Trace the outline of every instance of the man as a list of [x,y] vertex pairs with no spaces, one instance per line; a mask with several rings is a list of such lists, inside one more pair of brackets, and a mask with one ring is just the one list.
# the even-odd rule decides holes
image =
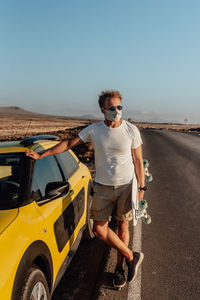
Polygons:
[[[104,120],[97,123],[94,123],[81,131],[76,138],[69,140],[63,141],[40,155],[31,150],[26,151],[26,155],[36,159],[40,159],[47,156],[63,152],[83,142],[91,142],[94,146],[96,174],[94,185],[94,195],[90,213],[94,223],[93,230],[96,236],[117,250],[117,260],[113,285],[120,288],[126,284],[123,265],[124,256],[128,267],[128,274],[127,281],[130,282],[134,280],[137,274],[137,270],[143,259],[144,255],[140,252],[134,252],[128,247],[129,241],[129,221],[132,220],[132,208],[131,204],[132,190],[132,181],[136,180],[134,176],[134,168],[140,187],[139,192],[139,200],[143,199],[145,187],[144,172],[142,153],[142,142],[139,131],[134,125],[122,119],[122,107],[121,105],[122,97],[119,91],[103,91],[99,97],[99,104],[101,111],[104,115]],[[117,234],[107,226],[114,211],[117,221]]]

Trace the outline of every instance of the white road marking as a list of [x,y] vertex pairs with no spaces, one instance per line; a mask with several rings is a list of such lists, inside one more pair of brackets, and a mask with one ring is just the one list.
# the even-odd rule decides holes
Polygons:
[[[141,300],[141,267],[139,267],[137,276],[135,280],[131,283],[129,283],[128,292],[128,296],[127,300]],[[141,251],[142,249],[142,223],[141,219],[139,219],[136,227],[134,227],[134,232],[132,249],[135,251]]]

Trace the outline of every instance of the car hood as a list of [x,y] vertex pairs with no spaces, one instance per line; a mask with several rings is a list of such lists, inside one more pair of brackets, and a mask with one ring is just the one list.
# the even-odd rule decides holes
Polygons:
[[19,210],[17,207],[16,209],[4,210],[0,211],[0,234],[12,223],[17,216],[19,211]]

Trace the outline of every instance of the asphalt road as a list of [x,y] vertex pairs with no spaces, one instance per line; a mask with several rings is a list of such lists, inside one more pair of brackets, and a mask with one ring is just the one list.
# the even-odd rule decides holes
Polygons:
[[77,300],[120,300],[124,299],[133,300],[139,299],[148,300],[191,300],[200,299],[200,180],[199,172],[200,162],[200,136],[184,133],[173,132],[161,130],[142,130],[142,136],[144,144],[143,149],[144,157],[150,161],[150,170],[154,178],[153,182],[148,184],[148,190],[144,195],[149,204],[149,211],[153,222],[149,225],[142,225],[142,235],[141,242],[136,244],[141,246],[145,256],[142,266],[139,283],[137,283],[139,292],[137,296],[129,293],[130,289],[135,286],[135,282],[118,291],[112,288],[112,278],[115,264],[116,252],[103,245],[101,241],[96,240],[82,243],[75,257],[53,296],[52,300],[72,299]]
[[149,190],[145,196],[149,200],[150,210],[152,217],[152,224],[148,226],[143,226],[143,231],[142,240],[145,257],[144,263],[142,269],[142,299],[162,300],[173,299],[179,300],[200,299],[200,175],[200,136],[184,133],[165,131],[143,131],[144,151],[144,156],[149,159],[152,173],[154,177],[154,181],[149,186]]

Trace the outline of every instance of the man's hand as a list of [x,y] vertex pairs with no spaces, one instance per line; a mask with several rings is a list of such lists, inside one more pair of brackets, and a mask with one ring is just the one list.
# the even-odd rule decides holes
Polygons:
[[26,156],[30,157],[36,160],[40,158],[40,154],[35,152],[36,151],[30,150],[28,150],[25,152]]
[[67,150],[72,148],[72,147],[80,144],[84,142],[78,137],[77,137],[70,140],[68,140],[62,141],[51,148],[50,148],[41,154],[34,152],[36,151],[31,150],[27,150],[26,152],[26,156],[28,156],[36,160],[42,158],[46,157],[47,156],[53,155],[67,151]]

